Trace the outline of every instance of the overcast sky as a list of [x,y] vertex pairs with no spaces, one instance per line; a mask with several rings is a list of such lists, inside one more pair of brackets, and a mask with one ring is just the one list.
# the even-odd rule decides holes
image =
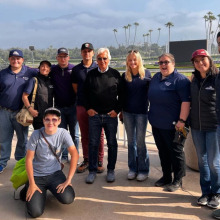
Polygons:
[[164,46],[168,39],[168,29],[164,24],[170,21],[175,25],[171,29],[171,41],[190,40],[205,39],[205,23],[203,17],[207,12],[211,11],[216,16],[217,20],[213,22],[214,30],[217,26],[218,14],[220,14],[220,0],[214,0],[204,1],[202,0],[0,0],[0,48],[5,49],[15,47],[29,48],[28,46],[33,45],[37,48],[48,48],[51,44],[54,48],[63,47],[71,48],[80,47],[83,42],[91,42],[97,48],[107,46],[117,46],[114,36],[113,29],[117,29],[118,43],[125,44],[125,35],[123,26],[131,23],[131,42],[134,38],[134,22],[138,22],[136,43],[139,44],[144,42],[143,34],[148,33],[149,28],[153,30],[152,35],[152,43],[156,43],[158,36],[158,28],[161,28],[161,35],[159,44]]

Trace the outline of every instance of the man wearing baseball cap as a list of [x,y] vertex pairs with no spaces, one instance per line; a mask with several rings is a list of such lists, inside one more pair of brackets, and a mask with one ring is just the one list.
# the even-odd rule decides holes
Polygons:
[[[75,92],[77,96],[77,119],[79,123],[81,134],[81,138],[83,154],[83,162],[78,166],[77,171],[79,173],[85,172],[88,168],[89,164],[88,146],[89,142],[89,120],[87,112],[84,105],[84,83],[87,75],[89,71],[97,67],[97,65],[95,61],[93,61],[94,51],[93,45],[91,43],[85,42],[87,43],[83,43],[81,47],[81,51],[82,61],[72,69],[72,73],[71,78],[73,87]],[[104,132],[102,131],[99,148],[98,161],[98,165],[97,172],[101,174],[104,170],[103,164],[104,150]]]
[[0,173],[2,173],[6,166],[11,154],[11,145],[13,136],[15,130],[17,137],[17,143],[15,153],[15,159],[19,160],[25,156],[26,152],[26,147],[28,131],[28,126],[26,127],[23,126],[16,121],[16,115],[23,105],[22,98],[23,91],[29,79],[36,75],[37,71],[28,67],[23,65],[24,60],[22,51],[18,49],[14,49],[9,52],[9,67],[0,71],[0,122],[1,120],[0,127]]
[[[58,49],[56,58],[58,63],[57,65],[52,66],[51,71],[51,77],[54,88],[55,107],[59,109],[61,113],[62,120],[59,126],[60,127],[69,130],[71,136],[77,149],[78,149],[78,141],[79,143],[78,137],[76,138],[75,134],[75,130],[77,121],[76,116],[76,95],[72,87],[71,81],[71,77],[72,69],[74,65],[69,63],[69,52],[67,48],[62,47]],[[62,155],[62,160],[64,163],[68,161],[68,152],[69,151],[65,150]]]

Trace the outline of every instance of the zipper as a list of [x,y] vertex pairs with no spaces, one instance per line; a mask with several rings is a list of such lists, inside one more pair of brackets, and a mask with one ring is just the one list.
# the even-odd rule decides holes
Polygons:
[[198,103],[199,101],[199,122],[200,132],[202,130],[201,127],[201,118],[200,109],[201,111],[200,104],[201,104],[200,101],[200,94],[202,87],[209,75],[208,74],[202,83],[199,90]]
[[64,69],[62,69],[62,76],[64,76]]

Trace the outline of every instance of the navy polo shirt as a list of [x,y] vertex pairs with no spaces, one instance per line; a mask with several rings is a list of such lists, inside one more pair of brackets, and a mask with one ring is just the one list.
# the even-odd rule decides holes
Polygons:
[[123,88],[123,111],[130,113],[139,114],[147,114],[148,110],[148,91],[149,85],[151,78],[151,74],[149,70],[145,70],[145,77],[141,80],[139,73],[136,76],[132,75],[132,80],[133,81],[129,82],[125,79],[125,72],[122,76]]
[[75,105],[76,97],[76,95],[73,89],[71,81],[71,77],[72,69],[74,66],[73,64],[67,64],[69,65],[65,68],[62,68],[58,65],[53,65],[51,69],[51,79],[54,86],[55,104],[56,107],[61,107],[59,108],[67,107],[71,107],[69,106]]
[[25,87],[28,81],[28,80],[37,75],[37,71],[36,69],[32,69],[26,66],[22,66],[22,68],[20,72],[16,74],[12,71],[10,65],[9,67],[0,71],[0,106],[16,111],[21,109],[23,105],[22,99],[22,95]]
[[154,75],[151,81],[148,94],[149,99],[150,103],[149,120],[150,124],[155,127],[161,129],[174,129],[173,121],[177,122],[179,118],[181,107],[182,102],[190,102],[190,82],[187,77],[183,75],[178,73],[176,69],[174,72],[164,79],[162,81],[162,74],[159,72]]
[[71,80],[72,83],[77,84],[77,105],[80,106],[84,106],[84,83],[88,72],[93,69],[99,66],[93,61],[90,67],[88,67],[88,68],[83,65],[83,61],[81,61],[81,63],[77,65],[72,69]]

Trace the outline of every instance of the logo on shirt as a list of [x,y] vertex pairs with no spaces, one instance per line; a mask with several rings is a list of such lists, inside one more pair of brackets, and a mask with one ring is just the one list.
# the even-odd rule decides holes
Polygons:
[[68,70],[68,73],[71,74],[72,72],[72,70]]
[[211,86],[204,88],[207,90],[213,90],[215,89]]
[[23,77],[23,79],[27,81],[28,79],[29,81],[29,77]]
[[49,85],[49,88],[52,88],[50,89],[54,88],[53,85]]
[[170,86],[172,84],[169,82],[165,82],[166,87],[167,86]]

